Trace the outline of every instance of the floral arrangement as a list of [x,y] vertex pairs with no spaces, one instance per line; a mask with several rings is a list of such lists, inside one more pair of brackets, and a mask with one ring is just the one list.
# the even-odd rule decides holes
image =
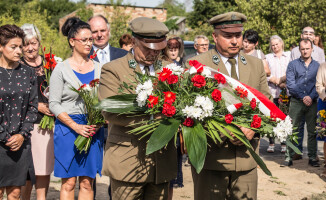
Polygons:
[[[45,77],[45,81],[40,85],[40,89],[45,97],[48,98],[49,98],[49,87],[50,79],[52,72],[56,66],[58,62],[62,62],[62,60],[60,57],[56,57],[55,55],[51,53],[51,48],[49,53],[44,55],[45,61],[44,69]],[[52,130],[54,127],[54,116],[52,116],[44,115],[40,122],[40,127],[43,129],[47,129]],[[44,50],[42,51],[45,51],[45,47]]]
[[[98,104],[98,98],[97,94],[99,82],[99,79],[93,79],[89,84],[85,84],[81,85],[78,89],[74,88],[70,88],[74,91],[82,98],[85,104],[85,112],[87,120],[87,125],[96,125],[100,128],[105,122],[100,110],[94,107]],[[74,143],[76,147],[80,154],[84,151],[86,154],[90,146],[92,138],[92,136],[91,136],[87,138],[81,135],[79,135],[76,139]]]
[[288,115],[289,111],[289,98],[287,94],[287,90],[288,89],[284,88],[280,91],[282,92],[280,93],[278,101],[280,110],[285,114]]
[[320,110],[317,114],[317,124],[316,129],[317,133],[320,138],[324,138],[326,135],[326,111],[324,110]]
[[[279,137],[283,142],[284,138],[296,152],[300,153],[298,149],[289,141],[298,137],[292,133],[292,126],[290,118],[285,116],[278,108],[258,91],[235,80],[194,60],[188,62],[192,66],[189,70],[185,70],[181,67],[175,64],[171,64],[163,68],[158,77],[147,76],[139,73],[135,75],[136,81],[133,86],[123,83],[120,89],[121,94],[107,98],[100,103],[99,108],[107,112],[125,114],[132,114],[139,113],[151,116],[149,120],[138,124],[132,124],[131,126],[139,125],[128,133],[132,134],[141,135],[140,139],[150,136],[147,142],[146,155],[150,154],[166,146],[172,139],[176,140],[177,133],[180,126],[182,127],[182,134],[190,161],[198,173],[203,169],[209,139],[216,143],[227,139],[234,140],[233,136],[242,141],[258,164],[266,174],[272,175],[262,160],[255,152],[249,141],[239,127],[243,127],[251,129],[262,136]],[[135,89],[136,94],[123,94],[124,89],[131,89]],[[164,117],[157,117],[159,114]]]

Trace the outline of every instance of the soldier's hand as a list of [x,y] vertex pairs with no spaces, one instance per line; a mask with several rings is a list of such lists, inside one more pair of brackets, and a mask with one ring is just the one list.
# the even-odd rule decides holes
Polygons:
[[242,127],[241,126],[239,127],[249,141],[252,140],[253,136],[254,138],[255,132],[254,131],[248,128]]
[[236,137],[233,133],[230,133],[230,134],[233,138],[234,139],[229,141],[234,145],[239,146],[245,145],[237,138]]

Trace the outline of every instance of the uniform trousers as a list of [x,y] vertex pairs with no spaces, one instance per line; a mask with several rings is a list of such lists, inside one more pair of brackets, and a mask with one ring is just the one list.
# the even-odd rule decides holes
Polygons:
[[133,183],[121,181],[116,180],[111,178],[110,180],[111,184],[111,186],[112,200],[166,200],[168,197],[169,182],[159,184],[151,183]]
[[257,200],[257,183],[258,181],[257,168],[247,171],[242,171],[238,172],[234,171],[220,171],[203,169],[198,175],[195,170],[192,166],[192,174],[194,185],[194,200],[236,200],[240,199],[251,200]]

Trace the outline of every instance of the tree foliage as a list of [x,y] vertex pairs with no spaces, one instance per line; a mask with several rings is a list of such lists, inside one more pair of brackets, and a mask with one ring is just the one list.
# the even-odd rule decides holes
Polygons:
[[194,0],[193,2],[194,6],[193,7],[193,11],[189,13],[187,20],[189,25],[191,28],[195,28],[205,23],[212,17],[216,15],[231,11],[236,11],[237,9],[237,5],[234,0]]
[[113,14],[112,12],[110,31],[110,38],[109,42],[112,46],[120,48],[119,44],[119,40],[121,36],[129,31],[130,32],[128,29],[128,23],[130,19],[130,16],[124,13],[123,8],[119,6],[123,5],[122,4],[122,0],[119,0],[115,2],[112,0],[111,1],[111,5],[113,5],[114,9]]
[[54,54],[62,58],[67,58],[70,54],[71,50],[70,49],[66,38],[55,29],[51,29],[47,22],[47,14],[46,10],[42,12],[38,7],[38,0],[33,1],[28,3],[23,4],[20,8],[19,19],[17,20],[12,16],[10,12],[5,13],[0,16],[0,25],[11,24],[15,24],[19,27],[26,23],[31,23],[35,25],[39,29],[41,36],[41,43],[43,47],[46,47],[46,52],[48,52],[51,47]]
[[259,32],[259,36],[261,37],[261,46],[264,51],[267,52],[270,36],[277,34],[284,40],[285,47],[287,50],[292,43],[298,43],[302,29],[307,26],[314,28],[316,33],[322,35],[326,32],[326,23],[325,19],[326,15],[326,3],[322,0],[300,0],[296,1],[284,0],[235,0],[239,6],[239,11],[243,13],[248,17],[248,21],[245,25],[245,29],[251,28]]
[[164,0],[164,2],[157,7],[161,7],[167,9],[167,19],[168,19],[173,16],[186,16],[187,14],[185,9],[185,5],[184,4],[179,2],[175,0]]

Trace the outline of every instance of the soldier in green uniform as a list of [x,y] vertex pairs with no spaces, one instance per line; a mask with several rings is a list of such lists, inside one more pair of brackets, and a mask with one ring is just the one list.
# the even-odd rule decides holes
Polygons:
[[[149,137],[139,140],[139,135],[128,134],[127,131],[132,130],[128,125],[144,120],[149,120],[149,116],[141,117],[133,117],[104,112],[105,119],[109,121],[112,127],[109,133],[106,145],[106,150],[103,162],[103,174],[110,176],[112,197],[113,200],[131,200],[135,199],[152,200],[156,200],[167,199],[169,181],[176,177],[177,169],[177,156],[176,149],[172,142],[165,148],[150,155],[146,156],[146,142]],[[131,21],[129,26],[132,31],[134,47],[126,56],[108,63],[102,67],[99,90],[99,99],[102,100],[108,97],[118,94],[119,87],[125,82],[129,84],[136,81],[133,75],[137,72],[147,74],[154,76],[161,70],[162,66],[168,64],[157,60],[160,51],[166,47],[166,35],[169,31],[165,25],[157,20],[144,17],[140,17]],[[126,91],[124,92],[135,93],[135,91]]]
[[[227,137],[222,137],[222,143],[215,144],[213,141],[210,141],[203,170],[198,175],[193,167],[192,170],[194,185],[195,200],[210,199],[216,199],[220,200],[227,199],[249,199],[253,200],[257,199],[257,164],[241,141],[235,139],[230,141]],[[240,13],[234,12],[230,12],[224,14],[218,15],[210,19],[210,24],[214,26],[214,31],[212,35],[215,43],[215,48],[207,52],[191,58],[191,60],[197,60],[207,66],[211,67],[248,85],[262,92],[266,97],[271,98],[262,61],[259,59],[240,52],[242,41],[243,22],[246,22],[246,16]],[[241,127],[242,131],[250,141],[254,149],[258,154],[259,139],[259,135],[248,129]]]

